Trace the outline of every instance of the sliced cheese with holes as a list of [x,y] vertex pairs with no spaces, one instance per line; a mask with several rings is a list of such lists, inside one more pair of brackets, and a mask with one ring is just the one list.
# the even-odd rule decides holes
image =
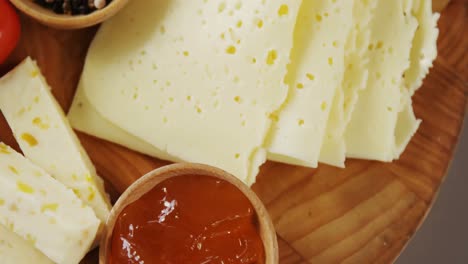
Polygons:
[[410,67],[405,71],[404,83],[411,97],[415,91],[422,85],[422,81],[428,73],[433,64],[433,62],[437,56],[437,40],[439,32],[437,26],[437,22],[440,15],[437,13],[432,13],[432,1],[424,0],[412,0],[411,13],[418,21],[418,26],[413,41],[410,56]]
[[149,143],[159,150],[184,161],[203,163],[219,167],[233,174],[248,184],[253,183],[261,165],[266,159],[265,138],[271,123],[269,117],[285,100],[289,88],[283,82],[292,46],[292,34],[301,2],[296,0],[268,1],[259,0],[243,1],[198,0],[194,1],[172,0],[133,0],[125,9],[112,19],[102,25],[89,49],[81,81],[82,86],[89,101],[101,116],[133,135]]
[[177,159],[168,155],[167,153],[160,150],[150,144],[131,134],[107,120],[102,117],[91,104],[84,93],[83,86],[79,85],[72,104],[67,116],[73,128],[85,133],[123,146],[153,157],[158,157],[162,159],[177,162]]
[[369,57],[368,48],[370,40],[370,23],[377,1],[355,0],[353,8],[353,18],[352,27],[345,46],[345,71],[342,85],[337,89],[330,114],[326,130],[326,135],[321,149],[319,161],[323,163],[340,167],[344,167],[346,153],[344,132],[358,99],[359,91],[366,87],[368,74],[368,65]]
[[43,170],[3,143],[0,143],[0,224],[27,241],[56,263],[63,264],[74,264],[79,262],[89,250],[94,240],[100,224],[99,220],[94,213],[92,209],[87,206],[69,189],[53,178]]
[[384,161],[392,161],[395,155],[397,122],[399,114],[404,108],[406,97],[402,92],[404,85],[403,74],[409,66],[410,50],[417,25],[417,21],[411,14],[410,7],[405,5],[405,0],[390,1],[386,0],[378,0],[374,16],[371,23],[371,41],[369,45],[370,54],[368,83],[366,89],[361,92],[345,134],[347,157],[360,158]]
[[318,162],[333,101],[337,88],[341,85],[344,74],[344,50],[346,41],[351,28],[353,16],[353,1],[347,0],[327,1],[312,0],[304,1],[299,14],[294,37],[294,45],[288,75],[286,80],[290,86],[290,92],[285,104],[279,113],[272,129],[269,144],[269,156],[272,160],[304,166],[316,167]]
[[31,264],[33,259],[35,264],[53,264],[53,262],[38,250],[29,242],[19,236],[2,225],[0,225],[0,263],[5,264]]
[[73,190],[85,203],[93,208],[100,221],[106,222],[110,209],[109,199],[104,191],[103,182],[101,178],[97,176],[96,171],[88,156],[70,126],[61,108],[51,93],[50,89],[36,64],[29,57],[0,80],[0,108],[12,130],[14,135],[26,157],[41,167],[62,183]]

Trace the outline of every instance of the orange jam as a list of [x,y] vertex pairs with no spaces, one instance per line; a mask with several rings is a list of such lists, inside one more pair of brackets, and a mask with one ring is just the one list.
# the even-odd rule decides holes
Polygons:
[[223,180],[208,176],[187,175],[171,178],[162,182],[139,199],[126,207],[121,213],[118,218],[113,232],[109,257],[109,264],[121,264],[190,263],[265,263],[265,252],[259,232],[257,216],[253,206],[247,197],[233,185]]

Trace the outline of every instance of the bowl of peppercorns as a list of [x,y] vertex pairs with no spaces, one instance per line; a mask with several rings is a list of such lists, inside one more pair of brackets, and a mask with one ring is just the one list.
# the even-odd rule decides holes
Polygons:
[[98,24],[111,17],[124,7],[129,0],[10,0],[20,11],[37,20],[41,23],[55,28],[64,29],[75,29],[89,27]]

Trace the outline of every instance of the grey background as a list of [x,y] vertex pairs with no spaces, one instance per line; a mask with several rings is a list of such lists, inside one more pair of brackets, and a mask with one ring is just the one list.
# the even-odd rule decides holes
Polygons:
[[416,234],[406,249],[395,264],[417,264],[421,263],[428,264],[468,264],[468,117],[465,117],[465,125],[456,151],[456,155],[434,206],[428,217],[421,228]]

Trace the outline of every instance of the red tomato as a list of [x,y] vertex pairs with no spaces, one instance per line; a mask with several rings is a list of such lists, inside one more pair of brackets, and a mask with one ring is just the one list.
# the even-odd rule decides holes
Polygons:
[[20,33],[20,24],[18,16],[16,12],[10,3],[6,0],[0,0],[0,64],[4,62],[4,61],[14,49],[19,39]]

